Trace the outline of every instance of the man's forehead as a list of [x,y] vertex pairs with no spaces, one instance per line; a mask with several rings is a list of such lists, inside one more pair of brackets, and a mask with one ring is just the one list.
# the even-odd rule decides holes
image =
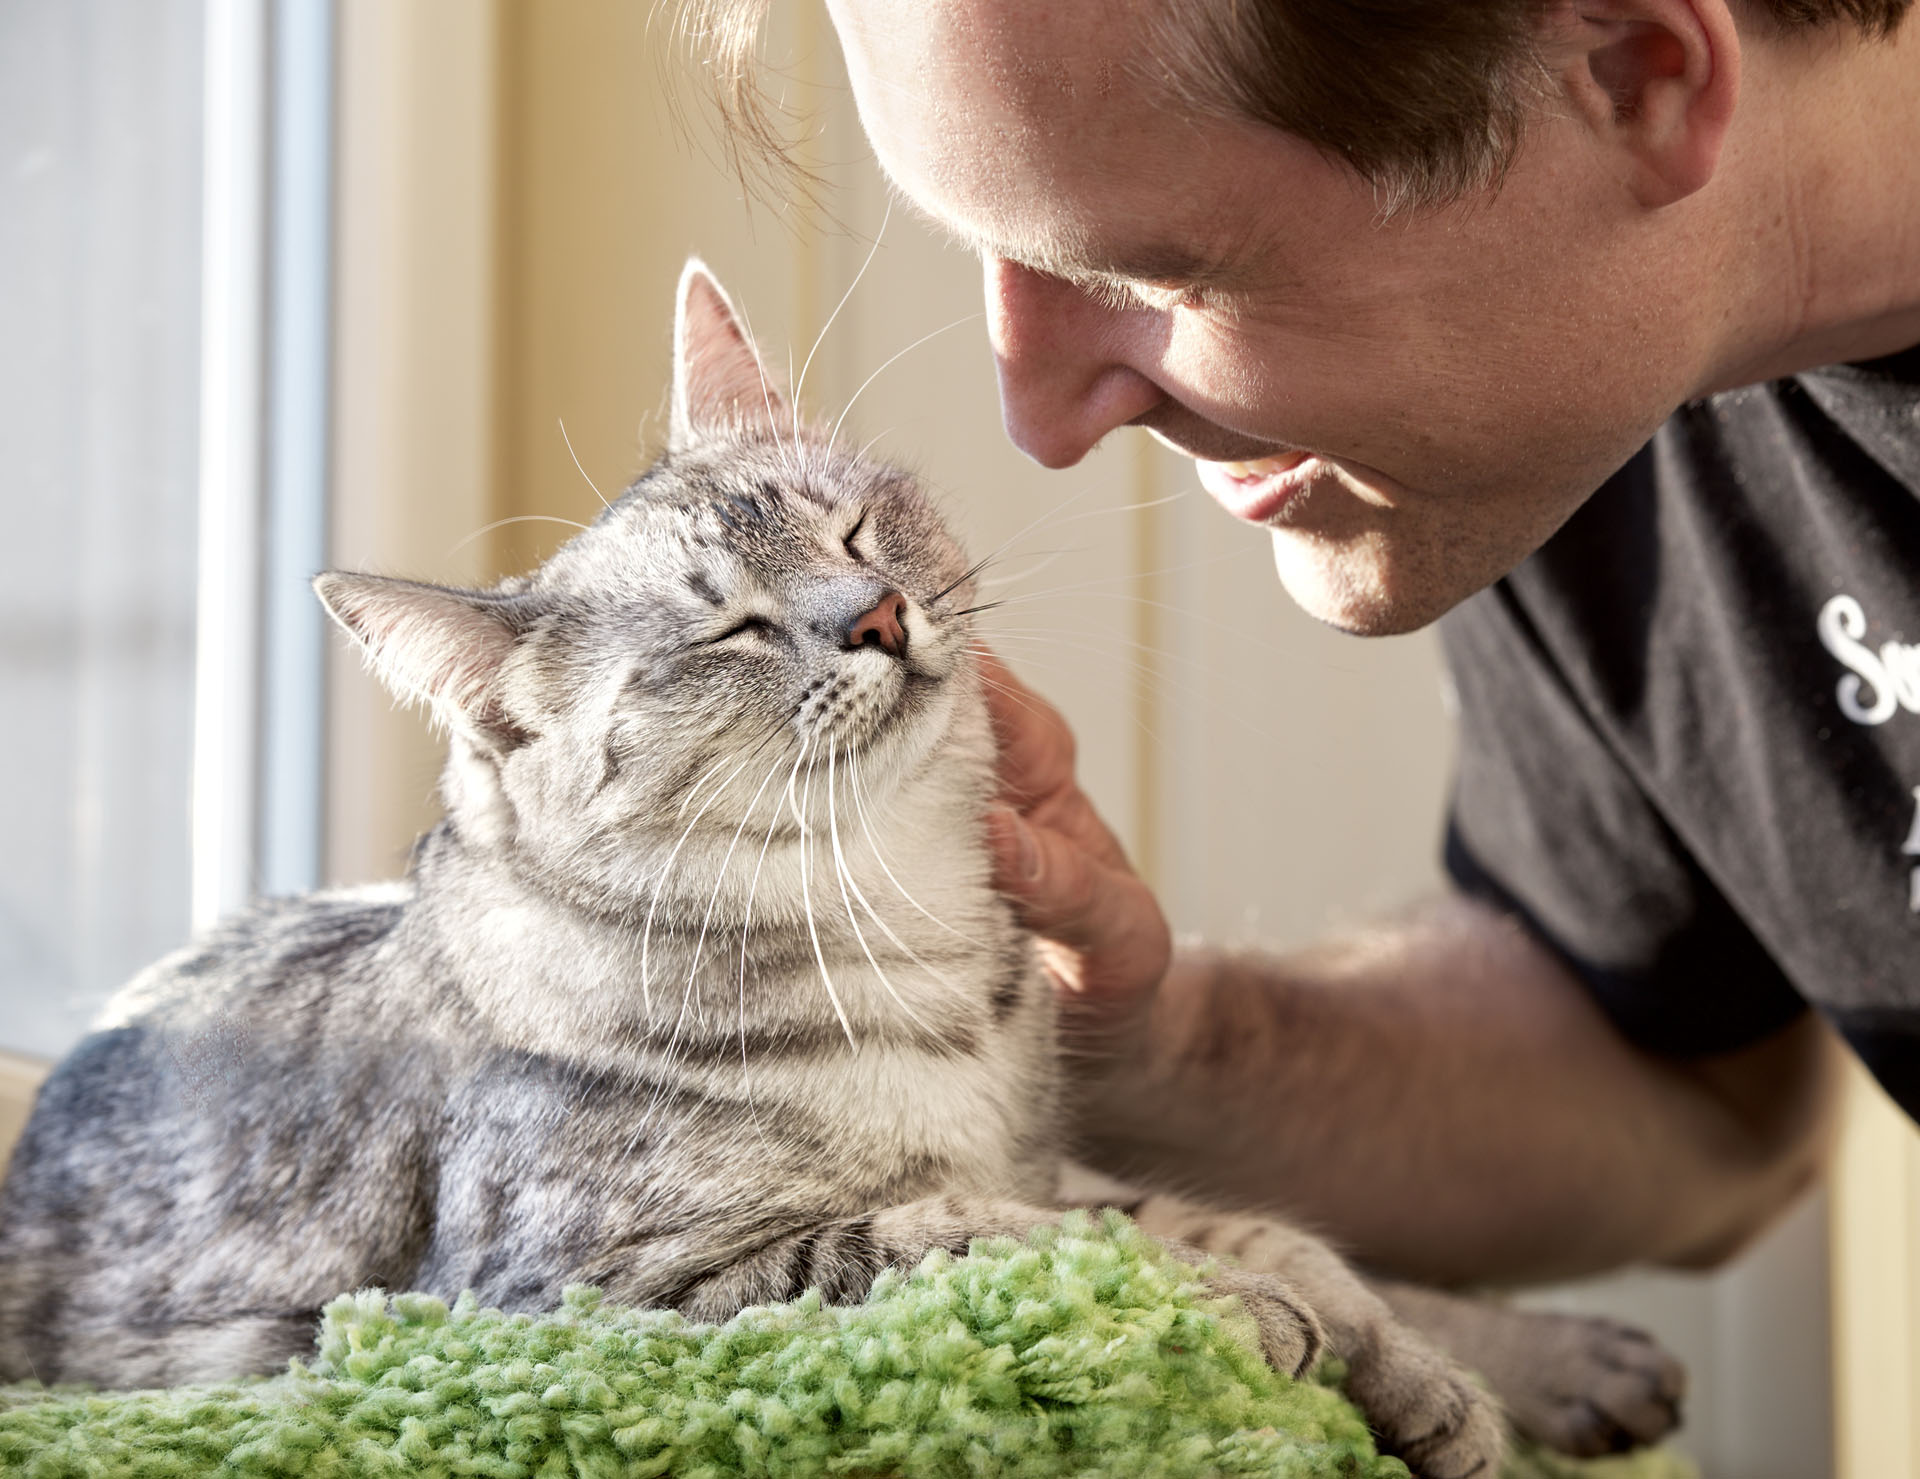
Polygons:
[[918,58],[916,82],[926,80],[933,69],[965,79],[972,94],[1018,110],[1046,110],[1064,101],[1098,100],[1140,85],[1139,73],[1129,64],[1139,51],[1133,40],[1146,32],[1142,0],[1051,0],[1043,5],[1019,0],[831,0],[841,38],[884,49],[896,59]]
[[[1108,100],[1130,80],[1122,56],[1102,49],[1099,40],[1085,29],[1062,25],[1075,4],[1024,6],[976,0],[968,3],[932,7],[931,33],[939,52],[972,60],[979,85],[1005,106],[1023,113],[1044,112],[1082,102]],[[1106,37],[1125,32],[1130,18],[1123,13],[1128,7],[1118,6],[1106,18]]]
[[[1203,232],[1181,219],[1192,205],[1191,190],[1142,188],[1203,141],[1192,136],[1211,123],[1167,112],[1140,78],[1125,39],[1142,25],[1136,4],[1105,5],[1080,17],[1082,0],[1048,6],[984,0],[929,5],[923,0],[834,0],[834,11],[873,143],[881,163],[911,206],[971,249],[1065,276],[1101,275],[1151,281],[1191,281],[1219,272],[1231,224],[1216,221]],[[1115,210],[1131,201],[1143,210]]]
[[960,132],[970,137],[993,136],[998,146],[1024,156],[1052,137],[1101,120],[1111,126],[1117,100],[1137,107],[1149,103],[1150,92],[1131,63],[1138,49],[1127,44],[1128,34],[1141,28],[1131,0],[1056,0],[1044,5],[1012,0],[830,0],[836,26],[856,76],[892,116],[904,122],[922,148]]

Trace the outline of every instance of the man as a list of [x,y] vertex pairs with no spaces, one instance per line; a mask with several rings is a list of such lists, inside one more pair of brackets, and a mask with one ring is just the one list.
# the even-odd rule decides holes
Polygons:
[[[864,123],[885,170],[922,210],[980,251],[1008,432],[1046,466],[1068,467],[1112,429],[1137,424],[1199,461],[1199,479],[1230,512],[1270,530],[1282,583],[1308,612],[1355,633],[1398,633],[1441,618],[1464,726],[1448,858],[1458,892],[1415,917],[1293,959],[1171,954],[1164,917],[1074,782],[1066,727],[1024,701],[1001,708],[1007,808],[992,818],[1004,886],[1037,930],[1093,1044],[1083,1134],[1101,1163],[1304,1214],[1372,1264],[1439,1281],[1562,1276],[1641,1258],[1692,1266],[1726,1257],[1795,1197],[1821,1164],[1836,1079],[1826,1016],[1912,1112],[1920,1087],[1920,649],[1920,469],[1920,37],[1899,0],[1408,0],[1358,9],[1335,0],[829,0]],[[737,84],[755,5],[713,30]]]

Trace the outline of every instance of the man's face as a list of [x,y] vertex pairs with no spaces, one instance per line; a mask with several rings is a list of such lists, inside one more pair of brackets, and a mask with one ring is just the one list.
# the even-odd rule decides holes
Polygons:
[[1229,511],[1270,528],[1282,583],[1309,613],[1350,630],[1380,634],[1418,627],[1511,568],[1540,544],[1706,375],[1703,299],[1672,270],[1674,221],[1660,254],[1649,251],[1649,212],[1636,208],[1603,152],[1575,121],[1541,123],[1499,195],[1382,223],[1369,189],[1298,139],[1249,122],[1184,116],[1140,79],[1150,0],[1052,0],[1044,7],[1005,0],[830,0],[863,119],[884,168],[916,205],[981,251],[1007,431],[1043,465],[1069,467],[1115,426],[1140,425],[1200,462],[1200,480]]

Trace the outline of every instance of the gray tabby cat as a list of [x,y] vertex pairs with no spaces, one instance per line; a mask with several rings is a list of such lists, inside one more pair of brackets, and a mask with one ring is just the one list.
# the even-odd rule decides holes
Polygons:
[[[666,457],[538,572],[479,593],[346,573],[319,577],[319,596],[394,692],[426,705],[451,734],[443,822],[420,841],[406,882],[262,903],[139,976],[47,1082],[13,1161],[0,1207],[0,1378],[149,1386],[269,1370],[309,1348],[320,1303],[354,1287],[416,1288],[518,1310],[550,1307],[573,1281],[708,1320],[817,1286],[829,1300],[858,1300],[878,1271],[985,1234],[1019,1234],[1058,1214],[1062,1091],[1053,996],[990,878],[980,821],[993,786],[994,747],[972,651],[973,586],[965,559],[911,478],[800,431],[715,282],[690,263],[679,292],[671,439]],[[1147,1196],[1128,1209],[1148,1231],[1235,1258],[1210,1277],[1245,1303],[1277,1368],[1300,1372],[1331,1344],[1383,1440],[1431,1479],[1463,1479],[1497,1464],[1503,1425],[1494,1403],[1321,1244],[1281,1224]],[[1571,1448],[1654,1436],[1671,1422],[1672,1365],[1640,1337],[1583,1322],[1538,1320],[1422,1295],[1421,1315],[1499,1377],[1521,1422]]]

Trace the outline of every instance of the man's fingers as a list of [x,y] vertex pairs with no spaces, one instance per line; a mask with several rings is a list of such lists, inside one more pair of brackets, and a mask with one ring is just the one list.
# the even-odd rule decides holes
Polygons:
[[999,772],[1003,793],[1020,800],[1033,800],[1071,783],[1074,761],[1074,740],[1070,729],[1058,711],[1014,677],[998,658],[982,648],[977,653],[990,716],[999,749]]
[[988,838],[995,865],[995,886],[1019,900],[1039,881],[1043,864],[1034,830],[1012,808],[997,806],[988,811],[986,818]]
[[1043,832],[1056,833],[1090,854],[1096,861],[1121,870],[1132,871],[1124,850],[1082,790],[1070,784],[1042,799],[1024,814],[1028,823]]
[[1166,971],[1171,951],[1170,932],[1156,900],[1143,882],[1126,867],[1115,867],[1089,854],[1071,839],[1047,828],[1031,826],[1008,808],[994,808],[988,815],[988,831],[996,865],[996,885],[1014,904],[1023,925],[1067,952],[1052,952],[1056,972],[1068,988],[1092,994],[1126,996],[1151,989]]
[[993,807],[986,820],[998,888],[1012,902],[1023,924],[1040,936],[1049,971],[1064,986],[1093,998],[1125,999],[1152,990],[1164,974],[1171,955],[1170,933],[1155,897],[1128,865],[1124,851],[1073,781],[1074,745],[1071,731],[1059,713],[1025,687],[990,652],[980,652],[980,665],[998,745],[1001,791],[1010,805]]

